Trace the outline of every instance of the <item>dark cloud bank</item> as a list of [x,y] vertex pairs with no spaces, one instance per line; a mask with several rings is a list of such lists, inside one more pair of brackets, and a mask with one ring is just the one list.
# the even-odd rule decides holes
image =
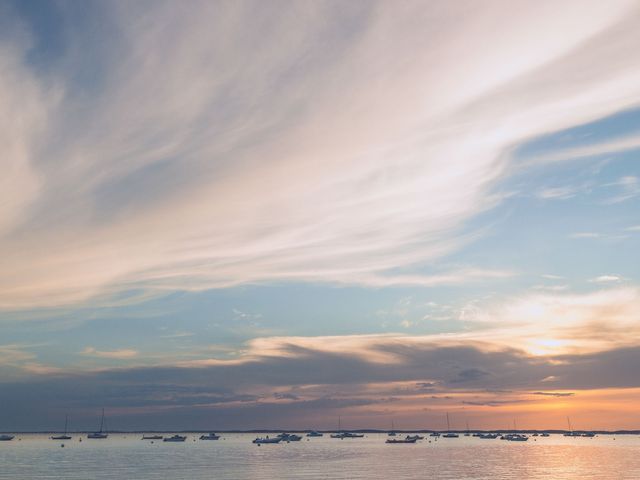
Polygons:
[[[348,353],[336,354],[290,346],[290,356],[264,357],[243,363],[198,367],[163,367],[116,369],[90,373],[29,376],[0,384],[0,424],[3,430],[41,430],[57,428],[66,411],[73,416],[75,429],[93,429],[100,408],[105,407],[109,413],[110,425],[113,429],[250,428],[272,427],[282,422],[339,415],[338,409],[387,403],[393,396],[424,395],[428,392],[444,394],[451,392],[511,392],[545,396],[569,396],[559,390],[639,387],[640,383],[636,367],[640,362],[640,347],[621,349],[583,355],[568,355],[553,357],[533,357],[515,349],[492,352],[469,346],[433,347],[379,344],[376,348],[379,352],[393,353],[398,361],[385,364],[370,362]],[[387,392],[369,394],[363,387],[368,384],[383,384],[388,382],[414,382],[415,390],[401,390],[391,384]],[[495,399],[459,402],[460,404],[498,406],[509,402],[496,393]],[[295,389],[314,384],[313,395],[301,394]]]

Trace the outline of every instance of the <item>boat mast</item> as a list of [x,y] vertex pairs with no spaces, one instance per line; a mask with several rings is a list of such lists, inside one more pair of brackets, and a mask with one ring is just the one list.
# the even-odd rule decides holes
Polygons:
[[65,415],[65,420],[64,435],[66,435],[68,430],[68,414]]
[[104,420],[104,407],[102,410],[102,414],[101,419],[100,428],[99,432],[101,433],[103,432]]
[[450,426],[449,413],[447,412],[446,411],[447,428],[447,432],[450,432]]

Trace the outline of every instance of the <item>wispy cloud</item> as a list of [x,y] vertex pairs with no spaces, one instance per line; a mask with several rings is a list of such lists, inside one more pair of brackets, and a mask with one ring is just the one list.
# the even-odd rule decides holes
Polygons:
[[[283,12],[260,3],[202,3],[186,8],[181,2],[107,5],[99,13],[109,20],[90,39],[82,28],[65,31],[70,45],[83,45],[83,51],[65,50],[43,77],[29,65],[28,52],[36,34],[26,28],[3,46],[0,97],[19,103],[2,109],[0,152],[6,179],[0,191],[1,308],[72,304],[134,288],[146,291],[198,290],[281,280],[388,285],[437,285],[467,281],[472,275],[394,275],[397,271],[435,263],[464,244],[466,221],[498,205],[505,198],[494,187],[510,173],[508,153],[519,143],[539,135],[592,120],[629,107],[639,91],[640,61],[634,53],[638,42],[637,15],[631,4],[565,1],[551,5],[487,3],[481,15],[461,13],[459,6],[446,2],[433,9],[418,3],[298,2]],[[90,88],[69,72],[97,70],[103,74],[86,95],[76,93]],[[635,148],[638,139],[628,138],[598,148],[599,152]],[[593,155],[591,150],[569,152],[569,156]],[[109,56],[95,46],[110,44]]]
[[98,350],[92,347],[88,346],[80,352],[83,355],[111,359],[130,359],[134,358],[138,356],[138,351],[131,349],[121,349],[109,351],[104,351]]
[[597,277],[596,277],[589,280],[590,282],[595,283],[617,283],[621,281],[622,279],[623,278],[617,275],[602,275]]

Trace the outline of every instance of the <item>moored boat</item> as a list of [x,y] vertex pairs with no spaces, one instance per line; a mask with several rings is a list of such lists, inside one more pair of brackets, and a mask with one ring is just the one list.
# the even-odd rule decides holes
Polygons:
[[264,437],[258,437],[252,441],[252,443],[257,444],[276,444],[281,442],[283,438],[279,437],[271,437],[271,438],[268,436]]
[[108,435],[105,430],[105,420],[104,407],[102,410],[102,414],[101,419],[100,428],[98,432],[89,433],[87,436],[88,439],[105,439],[109,436]]
[[142,440],[160,440],[164,438],[162,435],[143,435],[142,438]]
[[407,437],[403,439],[395,438],[387,438],[385,443],[392,444],[415,444],[418,438],[414,437],[407,436]]
[[211,432],[205,435],[202,435],[198,438],[201,440],[217,440],[221,437],[215,433]]
[[321,433],[317,431],[312,431],[306,434],[307,437],[323,437],[323,433]]
[[14,436],[6,434],[1,434],[0,437],[0,441],[9,441],[13,440]]
[[69,440],[73,438],[67,434],[68,424],[68,415],[66,415],[65,418],[65,422],[64,433],[60,435],[56,435],[49,437],[53,440]]
[[187,436],[185,436],[176,434],[170,437],[164,438],[163,437],[163,442],[184,442],[187,438]]

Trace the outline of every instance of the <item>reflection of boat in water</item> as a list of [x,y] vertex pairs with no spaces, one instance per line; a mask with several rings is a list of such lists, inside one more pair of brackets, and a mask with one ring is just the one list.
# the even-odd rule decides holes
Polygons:
[[418,438],[414,437],[407,436],[407,437],[403,439],[393,438],[388,438],[385,443],[392,444],[415,444]]
[[258,437],[252,441],[252,443],[257,444],[276,444],[281,442],[283,438],[279,437],[273,437],[271,438],[268,436],[264,437]]
[[142,440],[162,440],[164,436],[160,435],[143,435],[142,438]]
[[105,430],[105,422],[104,407],[102,410],[102,414],[101,419],[100,428],[98,432],[94,432],[87,435],[88,440],[89,439],[105,439],[109,436],[108,435]]
[[1,434],[0,437],[0,441],[9,441],[13,440],[14,436],[5,434]]
[[61,435],[55,435],[50,437],[51,439],[56,440],[70,440],[72,437],[67,434],[68,428],[68,415],[66,415],[65,418],[65,422],[64,433]]
[[323,437],[323,433],[321,433],[317,431],[312,431],[306,434],[307,437]]
[[183,442],[185,441],[187,437],[186,436],[178,435],[177,434],[170,437],[164,438],[163,437],[163,442]]
[[201,440],[217,440],[221,437],[215,433],[212,432],[205,435],[202,435],[198,438]]

